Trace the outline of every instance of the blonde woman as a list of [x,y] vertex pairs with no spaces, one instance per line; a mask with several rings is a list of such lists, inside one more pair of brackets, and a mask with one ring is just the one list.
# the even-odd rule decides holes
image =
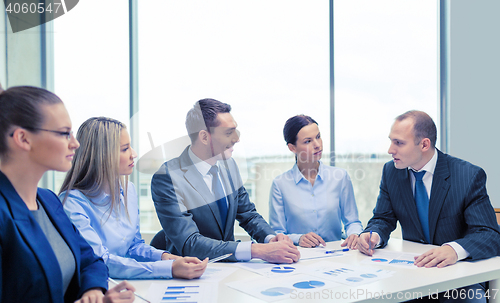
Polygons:
[[208,260],[201,261],[194,257],[179,257],[146,244],[140,235],[139,222],[138,197],[134,186],[127,178],[133,172],[134,160],[137,155],[131,146],[130,137],[124,124],[114,119],[102,117],[95,117],[87,120],[80,127],[76,136],[83,147],[76,151],[73,161],[73,166],[68,173],[61,188],[60,197],[67,215],[78,228],[83,236],[92,247],[97,255],[103,258],[109,269],[110,277],[126,279],[157,278],[183,278],[190,279],[200,277],[205,270]]
[[5,92],[0,88],[0,290],[0,302],[133,302],[135,289],[128,282],[124,282],[103,294],[107,288],[107,269],[102,259],[95,256],[91,248],[67,218],[56,195],[52,191],[36,187],[43,175],[48,170],[65,171],[70,169],[73,156],[80,143],[72,135],[70,118],[62,101],[54,94],[44,89],[26,86],[8,88]]

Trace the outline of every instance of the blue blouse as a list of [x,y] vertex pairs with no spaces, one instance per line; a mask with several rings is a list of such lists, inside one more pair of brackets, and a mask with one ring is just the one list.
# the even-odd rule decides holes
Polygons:
[[301,235],[311,232],[314,232],[322,237],[326,242],[340,240],[342,236],[342,223],[343,223],[347,237],[353,234],[360,234],[363,229],[359,218],[352,185],[350,177],[344,169],[324,165],[320,162],[317,176],[313,186],[302,174],[296,164],[288,171],[275,178],[272,183],[269,206],[270,210],[270,224],[277,233],[286,233],[297,246]]
[[[161,256],[165,251],[159,250],[145,243],[140,233],[138,202],[137,194],[133,183],[128,182],[127,198],[128,217],[125,211],[123,194],[120,197],[121,203],[119,211],[115,210],[109,216],[109,195],[103,193],[97,197],[90,199],[78,190],[71,190],[67,199],[64,204],[64,209],[67,215],[93,249],[95,254],[103,258],[109,270],[110,277],[122,279],[131,279],[172,278],[171,268],[173,260],[161,260]],[[66,192],[62,192],[59,196],[62,202]]]

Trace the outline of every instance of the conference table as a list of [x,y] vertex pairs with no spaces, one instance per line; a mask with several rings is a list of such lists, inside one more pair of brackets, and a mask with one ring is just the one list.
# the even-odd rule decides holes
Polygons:
[[[481,282],[490,281],[490,302],[500,302],[500,256],[474,262],[462,261],[444,268],[424,268],[382,267],[374,262],[368,267],[373,268],[379,267],[388,270],[394,271],[393,275],[387,278],[355,287],[347,285],[337,286],[322,292],[315,297],[298,296],[290,297],[275,302],[402,302],[419,296],[438,293]],[[230,287],[226,283],[237,281],[242,281],[259,279],[260,274],[237,267],[234,272],[214,285],[218,288],[217,302],[236,302],[241,303],[266,302],[255,297]],[[298,262],[306,265],[324,261],[362,266],[366,266],[365,258],[370,258],[356,251],[350,251],[342,256],[304,260]],[[422,253],[434,247],[433,245],[425,245],[399,239],[390,239],[389,244],[382,251],[388,251],[412,253]],[[172,283],[172,280],[130,280],[136,289],[136,293],[148,299],[148,289],[152,283]],[[216,268],[235,267],[235,263],[223,262],[211,263],[207,266]],[[341,241],[327,242],[327,249],[339,249]],[[195,281],[177,280],[183,284]],[[137,297],[135,302],[145,302]]]

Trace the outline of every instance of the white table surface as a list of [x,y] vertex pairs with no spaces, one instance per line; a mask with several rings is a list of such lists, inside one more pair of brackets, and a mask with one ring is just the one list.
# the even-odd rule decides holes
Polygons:
[[[369,266],[396,271],[392,277],[356,287],[345,285],[332,288],[333,292],[329,292],[318,294],[319,299],[294,299],[290,298],[276,302],[380,302],[399,302],[403,301],[416,293],[426,294],[440,292],[481,282],[490,281],[491,294],[497,294],[493,301],[490,297],[490,302],[500,302],[500,293],[495,292],[500,286],[500,257],[495,257],[490,259],[473,262],[461,261],[454,265],[443,268],[424,268],[408,269],[396,267],[390,267],[373,264]],[[218,284],[218,302],[236,302],[240,303],[265,302],[261,300],[227,286],[225,284],[232,281],[247,280],[261,276],[255,273],[240,268]],[[390,239],[389,244],[384,250],[414,253],[422,253],[434,247],[430,245],[424,245],[399,239]],[[337,263],[343,263],[355,265],[364,265],[360,262],[368,257],[356,251],[341,257],[306,260],[298,262],[318,262],[327,260]],[[139,295],[146,297],[151,283],[161,283],[165,280],[130,280]],[[328,249],[340,249],[340,241],[326,243]],[[215,263],[208,266],[218,267],[233,266],[234,263]],[[135,302],[144,302],[136,298]],[[376,298],[383,293],[384,297]]]

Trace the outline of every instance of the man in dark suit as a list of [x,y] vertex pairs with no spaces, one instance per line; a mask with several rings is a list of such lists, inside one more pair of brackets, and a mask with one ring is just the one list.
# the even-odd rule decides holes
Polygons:
[[[489,258],[500,254],[500,234],[493,209],[486,191],[486,175],[483,169],[467,162],[443,153],[435,148],[437,133],[435,124],[426,113],[418,111],[409,111],[397,117],[391,129],[389,137],[391,143],[388,153],[392,155],[393,161],[386,163],[383,170],[379,196],[374,211],[374,215],[369,221],[364,231],[359,238],[358,247],[360,251],[368,255],[372,255],[376,247],[384,247],[387,243],[391,232],[395,229],[398,220],[401,225],[404,240],[440,245],[424,253],[416,258],[415,265],[419,267],[442,267],[454,264],[459,260],[475,260]],[[373,232],[370,245],[370,235],[369,231]]]
[[[231,261],[246,260],[257,258],[276,263],[290,263],[298,261],[300,254],[289,238],[282,234],[276,235],[274,231],[256,210],[254,204],[250,202],[248,194],[244,187],[235,161],[231,158],[234,145],[239,141],[239,134],[236,129],[237,125],[230,113],[230,105],[211,99],[204,99],[197,102],[187,115],[186,126],[192,142],[180,156],[164,163],[152,178],[152,196],[158,216],[166,235],[166,249],[173,254],[212,258],[223,254],[232,253]],[[236,242],[234,238],[234,224],[235,220],[259,243],[245,242]]]

